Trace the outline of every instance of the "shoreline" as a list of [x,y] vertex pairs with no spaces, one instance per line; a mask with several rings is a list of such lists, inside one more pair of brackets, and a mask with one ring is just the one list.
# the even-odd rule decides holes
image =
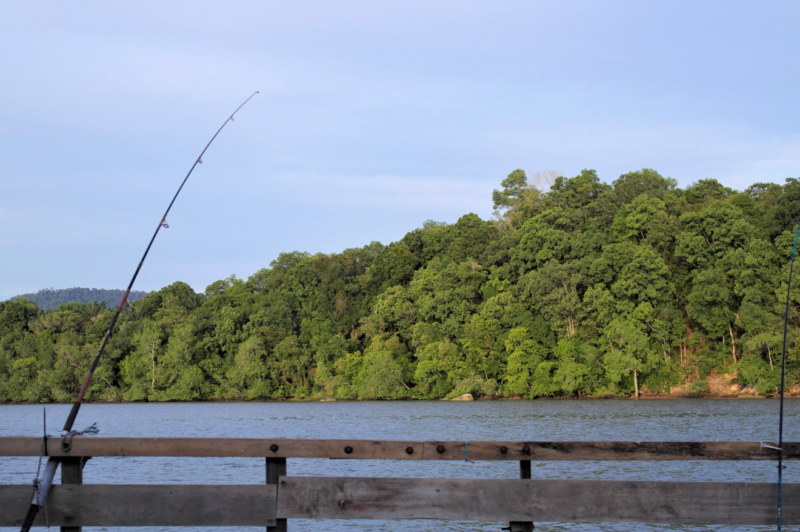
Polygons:
[[[83,400],[84,404],[164,404],[187,403],[244,403],[303,402],[311,403],[322,402],[412,402],[425,401],[458,402],[509,401],[570,401],[601,400],[625,400],[638,401],[694,399],[724,400],[751,399],[777,399],[779,395],[761,395],[757,393],[733,394],[717,394],[708,392],[686,393],[663,393],[647,392],[640,394],[638,399],[631,395],[565,396],[528,398],[516,396],[508,397],[495,396],[491,397],[484,396],[471,399],[443,398],[422,399],[411,397],[389,400],[372,399],[368,400],[346,399],[338,399],[330,397],[292,398],[238,399],[231,399],[217,398],[209,400],[187,401],[126,401],[121,399],[91,400]],[[73,402],[42,402],[27,401],[0,403],[7,406],[26,405],[69,405]],[[785,398],[800,398],[800,390],[794,388],[785,394]]]

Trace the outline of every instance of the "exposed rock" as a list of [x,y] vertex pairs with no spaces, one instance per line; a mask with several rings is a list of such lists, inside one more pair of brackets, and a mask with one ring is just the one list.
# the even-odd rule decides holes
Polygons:
[[474,399],[472,395],[472,394],[467,393],[453,398],[450,400],[455,401],[473,401]]
[[711,395],[720,397],[728,394],[729,384],[729,379],[724,378],[723,376],[717,375],[715,371],[712,372],[706,379],[708,383],[709,391]]

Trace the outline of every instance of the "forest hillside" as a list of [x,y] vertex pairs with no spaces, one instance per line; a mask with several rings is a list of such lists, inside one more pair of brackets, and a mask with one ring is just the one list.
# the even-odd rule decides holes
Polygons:
[[[123,313],[89,390],[88,400],[164,401],[302,398],[331,396],[341,399],[436,399],[467,393],[487,397],[527,397],[630,395],[668,391],[676,386],[698,394],[708,390],[707,376],[726,374],[764,394],[774,393],[779,382],[782,320],[793,237],[800,211],[800,180],[789,178],[784,185],[757,183],[738,193],[709,178],[681,190],[673,180],[648,169],[624,174],[608,185],[589,169],[572,178],[558,177],[546,192],[530,184],[524,171],[514,170],[493,194],[496,217],[488,221],[468,213],[453,224],[428,222],[388,246],[377,242],[331,254],[285,253],[247,279],[231,277],[214,282],[200,295],[180,281],[149,294]],[[0,402],[73,401],[114,311],[101,304],[67,303],[46,311],[31,300],[0,302]],[[800,315],[793,309],[790,318],[788,377],[791,384],[800,377]],[[800,302],[800,288],[791,293],[793,308]]]
[[[90,303],[95,302],[99,303],[104,302],[110,306],[118,305],[122,298],[125,290],[117,289],[107,289],[85,288],[73,287],[75,288],[61,289],[48,288],[40,290],[34,293],[28,293],[17,296],[14,299],[21,297],[34,302],[43,310],[51,310],[65,303],[73,302]],[[148,294],[144,291],[131,291],[128,298],[132,302],[142,298]]]

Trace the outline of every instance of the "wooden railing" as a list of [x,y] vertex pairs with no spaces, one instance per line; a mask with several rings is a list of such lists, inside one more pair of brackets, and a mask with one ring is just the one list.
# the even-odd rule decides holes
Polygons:
[[[772,525],[776,520],[777,487],[774,483],[551,480],[531,480],[531,461],[638,460],[777,460],[775,443],[743,442],[545,442],[523,441],[402,441],[203,438],[118,438],[74,437],[69,452],[62,451],[60,438],[47,439],[47,455],[62,460],[62,483],[52,488],[45,512],[39,512],[35,526],[58,525],[65,531],[76,532],[80,526],[266,526],[269,531],[287,530],[287,519],[432,519],[466,521],[509,521],[512,531],[532,530],[532,522],[635,522],[677,524],[719,524]],[[100,456],[179,457],[266,457],[266,477],[264,485],[110,485],[82,484],[82,469],[87,459]],[[286,458],[380,459],[385,460],[510,460],[520,462],[520,479],[287,477]],[[19,527],[30,503],[31,485],[0,485],[0,527]],[[39,456],[42,438],[0,437],[0,456]],[[800,484],[784,484],[783,524],[800,524]],[[800,460],[800,442],[783,442],[784,460]]]

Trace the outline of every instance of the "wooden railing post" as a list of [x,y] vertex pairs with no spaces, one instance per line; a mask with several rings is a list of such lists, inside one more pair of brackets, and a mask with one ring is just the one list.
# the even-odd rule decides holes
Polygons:
[[[83,468],[89,457],[68,457],[60,459],[61,471],[61,483],[66,484],[81,485],[83,482]],[[82,527],[78,526],[60,526],[61,532],[81,532]]]
[[[510,532],[533,532],[534,526],[532,522],[509,522],[509,528]],[[520,479],[531,479],[531,460],[520,460]]]
[[[266,460],[266,484],[273,484],[277,486],[278,482],[280,476],[286,476],[287,467],[286,464],[286,458],[268,458]],[[277,519],[275,527],[269,526],[267,528],[267,532],[287,532],[288,527],[287,523],[287,519]]]

